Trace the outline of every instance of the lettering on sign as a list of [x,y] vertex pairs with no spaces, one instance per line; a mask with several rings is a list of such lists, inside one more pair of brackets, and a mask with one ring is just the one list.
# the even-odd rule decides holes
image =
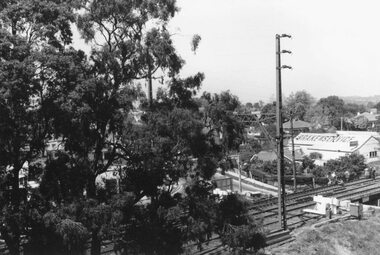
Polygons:
[[[344,143],[345,142],[349,142],[355,138],[350,136],[348,138],[347,136],[343,137],[338,135],[330,135],[332,136],[324,135],[309,135],[303,134],[305,135],[300,135],[295,138],[295,140],[300,141],[305,141],[314,142],[312,141],[319,142],[340,142]],[[356,142],[357,144],[357,141]]]

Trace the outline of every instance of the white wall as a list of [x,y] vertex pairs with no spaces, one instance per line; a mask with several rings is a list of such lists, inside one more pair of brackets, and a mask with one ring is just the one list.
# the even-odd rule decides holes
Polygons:
[[[380,160],[380,142],[376,139],[372,137],[359,148],[358,150],[354,151],[354,153],[358,153],[364,156],[365,157],[366,163],[372,162]],[[323,165],[323,163],[331,159],[337,159],[340,157],[346,156],[351,154],[352,152],[333,150],[335,151],[321,150],[313,150],[311,146],[296,146],[297,148],[301,148],[304,154],[309,156],[311,153],[316,152],[322,154],[322,159],[317,161],[316,162],[317,165]],[[372,158],[370,156],[370,152],[374,152],[372,151],[377,151],[377,156]]]
[[[380,160],[380,146],[379,141],[374,138],[371,138],[370,140],[361,147],[358,151],[358,153],[364,156],[366,160],[366,164],[367,163]],[[371,158],[370,157],[370,152],[374,152],[372,151],[377,151],[377,157]]]

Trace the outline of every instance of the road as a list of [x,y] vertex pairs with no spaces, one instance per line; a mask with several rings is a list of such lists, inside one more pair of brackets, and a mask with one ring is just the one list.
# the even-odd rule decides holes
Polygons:
[[[242,184],[242,191],[243,193],[247,191],[252,192],[262,192],[262,190],[256,188],[250,185],[243,183]],[[239,191],[239,181],[233,179],[233,190],[231,191]],[[227,177],[218,173],[217,173],[214,175],[215,179],[224,179]],[[245,178],[243,175],[242,178]]]

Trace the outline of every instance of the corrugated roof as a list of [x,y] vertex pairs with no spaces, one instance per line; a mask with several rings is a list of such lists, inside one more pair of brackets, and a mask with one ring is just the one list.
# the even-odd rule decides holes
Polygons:
[[294,138],[294,142],[295,146],[303,146],[307,148],[307,150],[322,150],[333,151],[352,152],[356,150],[366,143],[370,138],[375,139],[372,135],[365,132],[361,133],[355,133],[349,132],[345,133],[341,131],[338,133],[301,133]]
[[379,114],[374,114],[369,112],[366,112],[359,114],[353,118],[364,117],[368,119],[368,121],[373,122],[377,121],[379,116],[380,116]]
[[[255,155],[259,160],[266,161],[270,161],[277,160],[277,155],[275,151],[273,150],[270,150],[266,151],[261,151]],[[291,148],[285,147],[284,148],[284,158],[290,161],[292,161],[292,153]],[[304,156],[304,155],[300,149],[295,149],[295,160],[298,161],[302,160]]]
[[[310,128],[311,126],[311,124],[307,122],[299,120],[293,120],[293,129],[299,129]],[[285,129],[289,129],[291,128],[290,121],[283,123],[283,128]]]
[[272,150],[270,151],[260,151],[260,152],[256,154],[256,156],[259,160],[266,161],[270,161],[277,160],[277,156],[276,153]]
[[[304,155],[301,149],[297,148],[295,148],[295,161],[301,161],[303,159]],[[284,157],[290,160],[291,162],[292,160],[292,151],[291,147],[285,147],[284,150]]]

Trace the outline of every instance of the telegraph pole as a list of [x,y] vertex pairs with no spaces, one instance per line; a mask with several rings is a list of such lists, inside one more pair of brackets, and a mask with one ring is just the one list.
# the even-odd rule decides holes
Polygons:
[[148,47],[146,54],[147,53],[148,71],[147,75],[148,85],[148,100],[149,108],[153,107],[152,106],[153,100],[152,83],[152,66],[150,54],[149,49]]
[[293,174],[293,178],[294,192],[298,191],[297,190],[296,177],[296,169],[295,156],[294,141],[294,137],[293,120],[293,114],[291,111],[290,116],[291,134],[292,152],[292,162]]
[[282,95],[281,72],[281,68],[287,68],[291,69],[291,67],[281,65],[281,53],[292,53],[289,51],[281,51],[280,38],[285,37],[291,38],[291,36],[284,34],[280,35],[276,34],[276,117],[277,123],[276,127],[277,153],[278,158],[277,163],[278,190],[278,207],[279,225],[285,230],[287,229],[286,212],[285,199],[286,195],[284,177],[284,159],[283,136],[282,113]]
[[239,191],[241,195],[242,193],[242,183],[241,172],[240,159],[240,155],[238,154],[234,155],[231,155],[231,158],[235,159],[236,162],[238,166],[239,176]]

